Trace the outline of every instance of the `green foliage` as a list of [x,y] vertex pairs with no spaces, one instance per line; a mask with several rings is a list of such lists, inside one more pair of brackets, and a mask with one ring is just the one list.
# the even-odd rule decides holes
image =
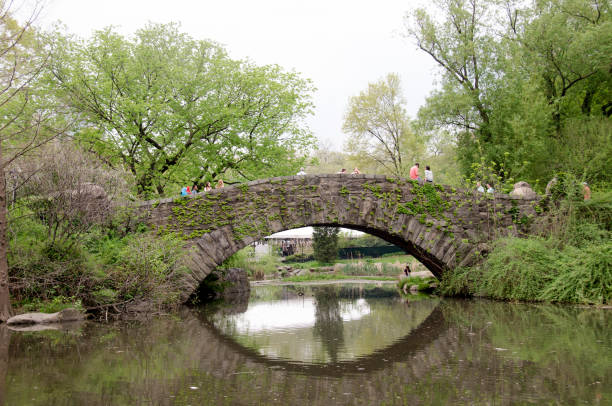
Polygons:
[[574,206],[576,219],[576,225],[585,224],[593,224],[608,232],[612,232],[612,188],[611,190],[600,192],[594,192],[591,199],[587,201],[581,201],[576,205]]
[[221,46],[212,42],[194,39],[180,32],[177,24],[149,24],[128,38],[117,33],[112,27],[97,31],[87,40],[67,38],[59,34],[49,39],[56,53],[49,80],[85,121],[75,136],[80,142],[115,164],[125,166],[136,178],[138,195],[144,196],[176,192],[185,184],[202,184],[220,177],[241,180],[293,174],[304,162],[305,153],[312,147],[314,140],[302,121],[311,111],[312,84],[293,72],[286,72],[277,66],[257,66],[250,62],[233,60]]
[[464,175],[470,176],[474,162],[494,162],[505,167],[505,174],[498,167],[494,168],[501,177],[525,180],[532,184],[547,182],[558,171],[569,171],[579,174],[593,184],[603,186],[611,184],[612,165],[610,136],[612,125],[612,72],[609,68],[609,56],[612,52],[612,23],[609,4],[584,0],[550,0],[535,2],[498,2],[485,0],[481,2],[434,2],[434,10],[416,9],[407,14],[408,36],[439,65],[441,74],[440,87],[432,92],[419,112],[419,126],[433,134],[450,132],[457,149],[442,153],[457,156]]
[[249,271],[254,260],[254,256],[255,254],[253,246],[248,246],[240,250],[230,257],[224,261],[220,267],[221,269],[238,268],[243,269]]
[[539,295],[540,299],[563,302],[595,304],[612,303],[612,242],[609,240],[600,244],[594,244],[582,249],[574,248],[568,248],[557,261],[559,272],[562,276],[554,279]]
[[429,183],[426,183],[421,185],[415,182],[413,185],[412,192],[414,196],[413,200],[407,202],[402,204],[398,204],[397,212],[400,213],[415,216],[419,215],[419,221],[423,224],[432,224],[426,221],[428,215],[436,219],[444,218],[444,211],[450,208],[450,204],[447,200],[443,199],[439,192],[437,187]]
[[438,288],[439,293],[444,296],[449,296],[468,297],[474,295],[474,286],[475,282],[480,275],[480,268],[475,267],[473,268],[456,268],[451,271],[447,271],[443,275]]
[[[481,153],[480,161],[472,163],[469,174],[464,181],[467,184],[466,187],[471,190],[476,190],[479,181],[486,192],[486,185],[488,184],[492,186],[496,192],[509,193],[513,190],[515,181],[510,172],[504,163],[486,162]],[[532,187],[537,189],[538,184],[532,185]],[[504,153],[504,157],[508,157],[509,153]]]
[[321,262],[333,262],[337,257],[339,228],[335,227],[314,227],[313,234],[313,246],[315,259]]
[[[267,254],[255,256],[254,247],[248,246],[236,252],[236,253],[224,261],[220,267],[221,269],[238,268],[245,270],[249,276],[254,277],[257,279],[263,279],[263,275],[275,273],[278,266],[282,265],[280,256],[274,252]],[[259,275],[261,277],[255,277]]]
[[22,210],[16,210],[11,213],[10,229],[9,272],[13,299],[24,306],[26,310],[58,311],[66,307],[83,306],[85,309],[140,300],[162,307],[177,306],[180,291],[175,279],[185,270],[181,262],[185,254],[182,241],[170,236],[157,237],[145,232],[120,236],[114,230],[99,226],[88,231],[82,240],[71,244],[47,243],[45,226]]
[[443,277],[440,287],[440,293],[452,296],[483,296],[505,300],[540,301],[594,304],[609,304],[612,300],[612,246],[610,242],[612,234],[597,224],[575,220],[565,227],[573,231],[573,238],[561,242],[556,234],[548,237],[508,238],[498,240],[490,253],[483,263],[472,268],[462,268],[447,272]]
[[559,251],[551,250],[549,245],[543,240],[534,238],[526,239],[510,238],[498,241],[496,246],[489,255],[477,282],[478,291],[496,299],[523,300],[531,301],[539,300],[542,290],[551,283],[559,276],[559,271],[555,265],[558,259]]
[[76,299],[73,297],[68,298],[61,295],[56,296],[51,300],[46,302],[36,299],[23,305],[24,311],[29,312],[55,313],[68,308],[73,308],[79,310],[84,310],[80,299]]

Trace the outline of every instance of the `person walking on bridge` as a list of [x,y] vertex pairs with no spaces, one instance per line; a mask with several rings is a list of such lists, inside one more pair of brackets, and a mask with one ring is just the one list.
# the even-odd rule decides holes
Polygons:
[[416,164],[412,167],[411,167],[409,175],[411,179],[419,181],[421,180],[419,176],[419,163],[414,163]]
[[434,181],[433,173],[430,169],[430,167],[431,166],[427,165],[425,171],[425,181],[428,183],[433,183]]

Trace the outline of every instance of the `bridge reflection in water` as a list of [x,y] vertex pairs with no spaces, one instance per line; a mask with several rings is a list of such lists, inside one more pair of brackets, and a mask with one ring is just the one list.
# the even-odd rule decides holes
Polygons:
[[[252,304],[242,301],[210,311],[187,310],[178,317],[166,317],[147,321],[106,325],[87,323],[77,330],[30,334],[1,331],[0,377],[5,385],[1,392],[7,405],[27,405],[244,404],[463,404],[609,404],[612,395],[611,382],[612,339],[609,328],[612,313],[604,310],[500,303],[484,301],[400,302],[383,314],[382,320],[366,325],[366,321],[393,299],[373,299],[367,290],[336,289],[332,292],[303,292],[304,296],[296,297],[299,291],[286,289],[279,294],[272,291],[256,291]],[[295,319],[295,323],[311,331],[313,357],[305,357],[305,350],[283,349],[274,354],[264,339],[264,331],[273,332],[278,342],[283,325],[256,323],[250,314],[263,301],[273,302],[280,299],[288,313],[300,298],[314,318]],[[354,331],[369,345],[369,350],[348,350]],[[307,334],[303,331],[283,341],[304,344]],[[394,324],[401,313],[407,328]],[[340,343],[324,345],[318,342],[329,338]],[[383,332],[387,328],[395,332],[385,338]],[[247,331],[253,333],[254,339],[248,342]],[[378,335],[381,341],[368,339]]]
[[[205,316],[219,338],[227,340],[227,344],[257,362],[268,366],[309,375],[336,375],[340,373],[364,373],[387,367],[389,362],[405,360],[436,338],[443,327],[443,319],[436,299],[407,303],[399,299],[394,291],[377,288],[364,290],[362,286],[332,286],[296,289],[292,287],[282,287],[260,288],[256,295],[266,296],[267,300],[253,300],[245,312],[230,314],[216,312]],[[277,297],[273,302],[269,297]]]

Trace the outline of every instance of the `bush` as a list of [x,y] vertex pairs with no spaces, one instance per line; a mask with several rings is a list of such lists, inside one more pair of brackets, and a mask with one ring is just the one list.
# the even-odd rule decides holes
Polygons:
[[446,272],[442,279],[439,290],[442,295],[457,296],[481,296],[506,300],[541,301],[592,304],[609,304],[612,300],[612,243],[608,241],[581,248],[566,246],[562,249],[556,248],[557,241],[531,237],[526,239],[508,238],[497,243],[488,257],[481,265],[471,268],[462,268]]
[[446,271],[443,275],[438,288],[438,292],[442,295],[449,296],[468,297],[474,295],[474,289],[473,289],[475,281],[481,276],[482,268],[478,267],[472,268],[458,268]]
[[475,295],[508,300],[541,301],[593,304],[609,304],[612,300],[612,192],[594,193],[591,200],[583,201],[581,195],[567,193],[568,183],[573,189],[576,184],[575,177],[566,176],[564,181],[565,199],[549,213],[549,217],[541,219],[544,237],[504,238],[496,241],[487,258],[478,266],[446,272],[442,279],[439,290],[444,295]]
[[183,247],[184,241],[169,235],[159,237],[149,234],[131,235],[127,244],[121,252],[121,258],[116,269],[111,274],[115,287],[119,292],[118,296],[126,299],[135,298],[148,299],[159,305],[168,305],[175,304],[180,294],[179,287],[174,283],[187,270],[184,265],[183,260],[186,253]]
[[507,238],[498,241],[483,265],[483,272],[481,272],[479,280],[474,281],[477,293],[499,299],[522,300],[538,300],[540,292],[553,280],[558,272],[555,263],[560,253],[544,240],[539,238],[522,239],[516,238]]
[[602,244],[592,245],[583,249],[571,248],[556,262],[560,270],[559,275],[539,294],[539,299],[549,301],[594,304],[612,303],[612,242],[608,241]]
[[415,277],[409,277],[407,278],[402,278],[398,283],[398,289],[403,292],[407,285],[408,286],[417,285],[417,291],[422,292],[432,290],[431,283],[437,280],[434,278],[426,278],[426,279]]
[[246,246],[248,247],[243,248],[227,259],[226,259],[220,267],[221,269],[238,268],[243,269],[249,271],[250,265],[253,262],[255,253],[254,248],[250,246]]
[[146,233],[138,233],[120,237],[110,229],[95,227],[85,234],[81,241],[47,243],[45,237],[47,228],[23,210],[17,210],[11,214],[9,234],[9,274],[12,299],[17,306],[22,305],[25,310],[56,311],[66,307],[77,306],[92,308],[138,300],[145,300],[159,306],[172,306],[178,304],[179,292],[176,279],[185,269],[182,262],[184,254],[183,241],[169,236],[159,237]]

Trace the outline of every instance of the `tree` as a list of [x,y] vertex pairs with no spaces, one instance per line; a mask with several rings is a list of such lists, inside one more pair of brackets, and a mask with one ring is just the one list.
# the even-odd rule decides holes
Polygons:
[[323,226],[321,227],[314,227],[313,232],[313,247],[315,259],[321,262],[333,262],[337,257],[337,251],[339,228]]
[[87,128],[81,131],[80,138],[90,149],[114,164],[121,164],[136,177],[138,195],[164,194],[167,188],[187,184],[199,184],[221,177],[247,180],[295,173],[304,162],[307,150],[313,145],[313,138],[302,121],[311,111],[312,84],[294,72],[285,72],[277,66],[257,66],[249,62],[232,60],[221,46],[209,41],[198,41],[180,32],[176,24],[150,24],[135,33],[132,38],[125,38],[109,28],[97,32],[87,41],[57,35],[52,39],[56,54],[51,72],[53,81],[61,91],[63,96],[82,116]]
[[491,16],[484,0],[438,0],[434,2],[438,13],[446,18],[439,22],[423,9],[417,9],[407,17],[407,35],[414,40],[419,48],[431,56],[444,71],[444,94],[457,99],[462,107],[454,114],[449,115],[447,120],[470,131],[477,130],[484,139],[490,138],[489,120],[490,111],[484,90],[492,79],[490,67],[494,60],[492,42],[484,23]]
[[353,155],[353,159],[364,163],[364,167],[369,165],[372,169],[381,166],[385,172],[398,177],[405,176],[409,167],[425,152],[425,139],[416,135],[411,129],[410,121],[405,108],[405,101],[402,95],[400,80],[398,74],[388,74],[386,78],[375,83],[370,83],[367,89],[349,100],[347,112],[344,118],[343,130],[351,135],[346,144],[346,149]]
[[[593,145],[605,145],[612,125],[608,119],[612,112],[612,76],[609,57],[612,52],[612,32],[609,19],[609,3],[596,0],[545,0],[527,4],[510,0],[503,2],[488,0],[439,0],[433,13],[419,8],[407,16],[407,33],[419,48],[431,56],[441,68],[441,86],[432,93],[419,113],[419,122],[430,131],[447,131],[455,138],[457,156],[464,175],[471,175],[474,162],[492,164],[498,176],[544,183],[560,170],[567,170],[574,160],[567,145],[577,138],[589,137]],[[596,176],[605,184],[600,159],[596,169],[586,158],[582,164],[584,176]],[[581,134],[572,134],[577,128]]]
[[[7,235],[6,173],[14,162],[44,144],[52,138],[64,132],[65,127],[60,126],[64,115],[59,106],[55,105],[45,88],[40,86],[39,79],[48,61],[48,54],[41,49],[32,25],[41,9],[39,2],[33,2],[29,14],[25,5],[17,5],[10,1],[0,1],[0,110],[0,194],[0,321],[6,321],[12,314],[9,296],[7,252],[8,248]],[[13,18],[13,9],[19,9],[22,14],[28,16],[21,25]]]
[[537,72],[535,83],[545,96],[550,107],[555,131],[552,135],[559,137],[563,124],[563,118],[579,115],[604,115],[609,118],[612,114],[612,75],[610,69],[610,54],[612,54],[612,22],[610,18],[610,5],[609,1],[589,0],[547,0],[534,3],[533,7],[512,9],[511,3],[507,5],[509,15],[517,16],[511,24],[510,38],[520,44],[520,55],[524,65],[533,72]]

